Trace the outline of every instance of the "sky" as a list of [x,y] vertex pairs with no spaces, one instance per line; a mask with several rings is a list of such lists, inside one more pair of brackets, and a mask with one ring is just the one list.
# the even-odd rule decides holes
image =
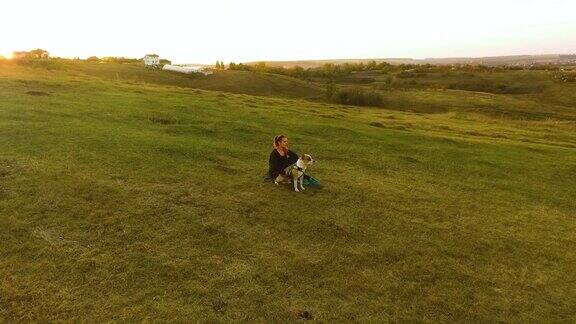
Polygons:
[[148,53],[155,53],[176,63],[242,62],[266,60],[290,60],[356,58],[393,58],[472,57],[529,54],[576,54],[576,0],[484,0],[480,1],[452,0],[415,0],[393,1],[359,0],[348,1],[302,0],[281,1],[239,0],[184,1],[170,0],[153,1],[109,0],[92,1],[36,0],[5,0],[0,3],[0,55],[9,56],[12,51],[40,48],[48,50],[52,56],[69,57],[110,56],[141,57]]

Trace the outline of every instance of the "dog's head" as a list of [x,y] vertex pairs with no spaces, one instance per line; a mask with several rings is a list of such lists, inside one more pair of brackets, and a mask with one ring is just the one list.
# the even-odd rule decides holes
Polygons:
[[315,163],[316,162],[312,157],[311,155],[307,154],[303,154],[300,158],[306,166],[309,166]]

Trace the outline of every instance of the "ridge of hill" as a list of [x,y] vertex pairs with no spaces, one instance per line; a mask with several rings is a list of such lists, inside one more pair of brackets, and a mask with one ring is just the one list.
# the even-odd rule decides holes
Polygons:
[[312,60],[280,61],[269,61],[247,62],[246,64],[252,65],[263,62],[270,66],[275,66],[287,68],[298,66],[305,68],[312,68],[319,67],[328,63],[334,64],[355,63],[366,63],[373,61],[378,63],[385,62],[393,65],[406,64],[422,65],[425,64],[444,65],[459,64],[477,64],[491,66],[500,66],[507,65],[509,66],[539,64],[569,64],[576,65],[576,55],[552,54],[547,54],[543,55],[518,55],[500,56],[478,57],[459,57],[437,58],[414,59],[410,58],[379,58],[357,59],[334,59]]

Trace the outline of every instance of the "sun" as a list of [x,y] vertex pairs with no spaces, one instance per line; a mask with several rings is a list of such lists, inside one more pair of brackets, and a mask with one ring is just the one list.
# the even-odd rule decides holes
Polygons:
[[3,57],[7,59],[11,59],[12,57],[12,51],[2,50],[0,50],[0,57]]

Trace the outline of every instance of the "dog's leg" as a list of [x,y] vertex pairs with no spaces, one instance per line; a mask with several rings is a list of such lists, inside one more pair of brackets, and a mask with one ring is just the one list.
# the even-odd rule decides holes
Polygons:
[[285,182],[286,178],[281,174],[279,174],[276,178],[274,182],[277,186],[278,185],[281,183]]
[[298,182],[298,178],[296,177],[294,177],[293,182],[294,186],[294,190],[297,192],[299,192],[300,191],[297,186]]
[[299,180],[300,180],[300,184],[301,190],[305,190],[304,186],[303,185],[303,181],[304,175],[302,175]]

